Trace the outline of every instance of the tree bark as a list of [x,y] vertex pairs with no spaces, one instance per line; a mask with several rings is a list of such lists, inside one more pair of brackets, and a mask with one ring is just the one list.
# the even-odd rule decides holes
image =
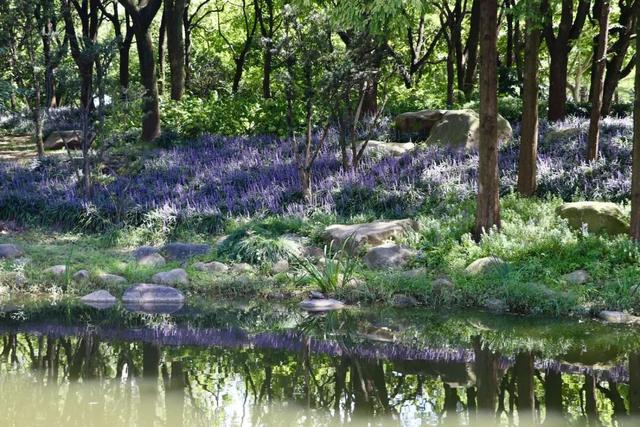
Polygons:
[[534,357],[532,353],[528,351],[519,353],[516,356],[514,369],[517,382],[517,404],[519,421],[521,426],[534,426],[535,420],[534,365]]
[[[631,209],[630,236],[635,242],[640,242],[640,67],[636,65],[634,88],[635,88],[633,121],[634,125],[633,139],[632,170],[631,201]],[[640,53],[640,37],[636,37],[636,50]],[[640,31],[640,24],[636,24],[636,31]]]
[[[473,345],[475,356],[475,362],[474,371],[476,376],[477,394],[477,408],[487,412],[487,414],[494,414],[496,409],[499,388],[498,387],[498,355],[484,346],[479,336],[473,337]],[[497,12],[497,2],[489,0],[480,0],[482,4],[493,3],[494,6],[489,5],[489,9],[494,8]]]
[[523,111],[521,131],[521,140],[519,158],[518,183],[518,192],[526,196],[533,196],[537,188],[537,154],[539,118],[538,113],[538,62],[541,39],[541,31],[536,26],[533,14],[536,9],[537,0],[529,0],[527,5],[526,28],[523,82]]
[[591,114],[588,137],[587,160],[592,161],[597,160],[599,148],[599,127],[603,97],[603,89],[605,73],[609,20],[609,0],[600,0],[596,3],[599,5],[598,11],[599,31],[596,53],[594,60],[593,90],[591,102]]
[[140,68],[141,81],[145,89],[145,94],[143,102],[143,107],[142,140],[148,142],[152,141],[160,135],[160,117],[158,93],[158,86],[156,73],[152,39],[149,28],[162,3],[162,0],[149,0],[143,7],[139,8],[133,3],[133,0],[119,0],[131,17],[133,24],[138,52]]
[[480,18],[481,22],[480,53],[480,126],[477,209],[475,231],[475,238],[479,240],[483,233],[489,232],[492,227],[500,228],[499,185],[497,123],[497,2],[493,0],[480,0]]
[[180,101],[184,93],[185,83],[185,51],[183,34],[182,21],[185,9],[185,0],[166,0],[167,14],[166,18],[167,46],[171,76],[171,99]]
[[165,76],[164,69],[165,49],[166,29],[167,13],[168,1],[165,1],[161,18],[160,25],[158,33],[158,50],[157,69],[158,91],[160,95],[164,94],[164,88]]
[[562,0],[561,15],[557,36],[554,32],[553,25],[553,14],[548,0],[542,0],[541,13],[547,19],[543,31],[550,57],[549,82],[549,102],[548,117],[549,121],[557,121],[565,118],[567,95],[567,76],[568,58],[573,42],[579,37],[589,11],[590,0],[579,0],[578,8],[574,19],[573,12],[574,0]]

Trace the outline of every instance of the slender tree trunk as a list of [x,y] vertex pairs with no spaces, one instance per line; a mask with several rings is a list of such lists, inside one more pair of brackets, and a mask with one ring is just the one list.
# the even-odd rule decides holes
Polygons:
[[527,12],[524,62],[523,87],[523,114],[521,130],[521,140],[519,158],[518,183],[518,192],[526,196],[533,196],[537,188],[537,156],[538,134],[538,61],[541,38],[541,30],[535,26],[534,18],[531,14],[536,8],[537,0],[530,0],[527,4],[531,6]]
[[158,35],[158,48],[157,71],[157,80],[158,92],[160,95],[164,94],[164,87],[165,75],[164,71],[165,47],[166,26],[167,16],[167,2],[165,2],[162,13]]
[[[635,87],[633,120],[634,122],[633,145],[631,199],[631,221],[630,236],[635,242],[640,242],[640,67],[636,65],[634,89]],[[636,50],[640,53],[640,37],[636,37]],[[640,31],[640,24],[636,24],[637,31]]]
[[[482,0],[474,0],[472,6],[469,30],[469,34],[466,47],[466,51],[467,59],[465,69],[463,90],[466,100],[469,100],[473,91],[474,86],[478,51],[478,42],[480,35],[480,28],[486,23],[482,22],[482,15],[481,8]],[[497,53],[496,55],[495,61],[497,64]],[[495,20],[497,25],[497,17]]]
[[262,81],[263,97],[266,99],[271,98],[271,80],[272,64],[273,56],[272,49],[273,49],[271,41],[268,41],[264,47],[263,60],[263,83]]
[[[476,375],[477,393],[477,408],[490,414],[494,414],[497,406],[498,390],[499,392],[498,381],[498,355],[484,346],[480,337],[473,337],[473,344],[475,356],[475,362],[474,371]],[[491,3],[491,0],[481,0],[481,3]],[[497,6],[494,6],[497,10]]]
[[143,105],[142,139],[148,142],[153,140],[160,135],[160,118],[158,92],[158,87],[153,50],[153,45],[150,32],[146,31],[142,33],[138,32],[136,35],[136,43],[138,50],[140,68],[141,80],[145,90]]
[[454,65],[454,50],[451,42],[448,42],[448,54],[446,62],[447,68],[447,96],[446,103],[448,108],[452,108],[454,101],[454,72],[455,74]]
[[477,207],[475,231],[475,238],[479,240],[484,232],[488,232],[493,226],[500,227],[499,186],[498,155],[497,119],[497,2],[493,0],[480,0],[480,19],[482,23],[481,29],[480,48],[480,128]]
[[640,414],[640,353],[635,352],[629,354],[628,370],[629,372],[629,392],[628,396],[630,413],[636,416]]
[[603,89],[605,73],[609,23],[609,0],[601,0],[599,3],[599,31],[596,56],[594,66],[595,75],[593,77],[593,90],[591,102],[591,114],[588,138],[588,146],[587,159],[590,161],[596,160],[598,156],[599,146],[599,126],[601,115],[601,110],[603,99]]
[[185,78],[185,89],[190,88],[191,74],[191,69],[190,71],[191,63],[191,27],[189,15],[188,11],[188,7],[185,7],[183,15],[184,41],[184,56]]
[[130,57],[130,53],[131,39],[128,43],[124,42],[119,46],[119,78],[120,94],[121,100],[126,101],[128,100],[128,93],[130,76],[129,69]]
[[183,35],[182,21],[185,9],[185,0],[167,0],[166,4],[167,10],[166,22],[167,40],[167,46],[171,76],[171,99],[176,100],[180,100],[183,96],[185,85],[185,49]]
[[514,369],[517,381],[517,405],[519,418],[521,426],[532,426],[535,422],[535,409],[534,376],[534,355],[530,352],[517,353],[516,357]]

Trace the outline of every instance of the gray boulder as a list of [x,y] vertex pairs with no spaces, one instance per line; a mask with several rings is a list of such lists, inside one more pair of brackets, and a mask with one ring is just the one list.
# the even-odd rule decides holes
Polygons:
[[[433,126],[426,141],[427,144],[431,144],[477,150],[479,146],[479,135],[480,123],[479,114],[472,110],[449,110],[444,113],[442,118]],[[508,142],[512,135],[512,129],[508,121],[498,114],[498,143]]]
[[507,264],[498,257],[490,256],[478,259],[474,261],[466,267],[465,272],[471,276],[475,276],[492,272],[494,272]]
[[117,299],[106,290],[97,290],[93,292],[80,298],[81,302],[104,303],[115,303]]
[[176,242],[165,245],[163,250],[169,260],[186,261],[196,256],[205,255],[209,253],[211,249],[210,245],[204,244],[197,244]]
[[138,260],[143,257],[153,254],[159,253],[159,249],[156,248],[151,246],[141,246],[134,250],[131,255],[137,260]]
[[326,227],[324,231],[324,240],[328,243],[333,243],[334,250],[340,248],[349,239],[349,249],[357,249],[365,245],[380,245],[386,240],[393,238],[402,236],[408,233],[419,230],[419,225],[416,221],[409,219],[399,219],[401,220],[379,221],[370,223],[366,223],[347,225],[337,224]]
[[231,272],[239,274],[242,274],[253,273],[255,270],[253,266],[249,264],[245,263],[236,263],[238,264],[234,264],[231,268]]
[[189,279],[187,273],[184,269],[178,268],[165,272],[161,272],[153,275],[152,280],[156,283],[163,285],[173,286],[178,285],[186,285],[189,283]]
[[609,323],[621,324],[638,323],[640,318],[628,314],[623,312],[617,311],[610,311],[606,310],[598,313],[598,318]]
[[413,250],[403,246],[391,243],[386,243],[372,248],[367,252],[363,259],[364,264],[369,268],[373,269],[390,268],[401,268],[407,265],[415,256],[416,252]]
[[444,117],[444,112],[439,110],[423,110],[419,111],[402,113],[395,117],[394,121],[396,134],[396,140],[401,142],[412,141],[416,142],[423,141],[428,137],[434,125],[440,121]]
[[122,298],[123,302],[128,303],[182,303],[184,300],[184,295],[178,290],[171,287],[153,284],[136,284],[126,290]]
[[290,266],[288,260],[284,259],[281,259],[276,262],[272,265],[271,270],[273,274],[278,274],[285,273],[290,270]]
[[200,262],[195,263],[193,267],[195,270],[208,272],[213,273],[225,273],[229,271],[229,267],[221,262],[213,261],[208,263]]
[[337,300],[328,298],[329,299],[309,299],[302,301],[299,305],[302,310],[310,312],[323,312],[337,310],[341,309],[345,307],[344,303]]
[[[67,147],[70,149],[82,149],[83,133],[81,130],[67,130],[65,131],[53,131],[47,136],[44,142],[44,148],[47,150],[58,150]],[[95,138],[94,134],[89,135],[90,142]]]
[[440,294],[447,294],[455,289],[455,285],[447,278],[442,277],[436,279],[431,283],[433,291]]
[[581,229],[584,223],[590,232],[597,233],[602,233],[611,235],[626,234],[629,232],[629,223],[627,217],[621,208],[616,203],[604,202],[584,201],[582,202],[566,203],[558,207],[556,212],[562,218],[566,219],[570,227],[576,229]]
[[[371,154],[377,154],[381,156],[401,156],[415,149],[415,144],[410,142],[388,142],[373,140],[368,140],[364,151]],[[358,152],[361,148],[365,141],[359,141],[357,145]]]
[[24,253],[21,248],[14,244],[0,244],[0,259],[13,259],[21,257]]
[[67,269],[66,265],[56,265],[51,267],[44,270],[44,273],[47,274],[58,277],[65,275]]

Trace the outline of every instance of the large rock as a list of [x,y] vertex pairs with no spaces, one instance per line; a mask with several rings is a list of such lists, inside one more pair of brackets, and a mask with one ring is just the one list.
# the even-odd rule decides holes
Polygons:
[[324,239],[329,243],[333,243],[334,250],[340,248],[348,239],[350,249],[356,249],[364,245],[379,245],[388,239],[401,236],[409,232],[418,231],[419,226],[416,221],[409,219],[400,219],[402,220],[380,221],[366,223],[347,225],[336,224],[328,226],[324,231]]
[[165,272],[161,272],[153,275],[152,280],[157,283],[163,285],[173,286],[178,285],[185,285],[189,283],[187,272],[183,269],[179,268]]
[[138,257],[136,261],[139,266],[146,267],[156,268],[164,266],[166,262],[165,258],[159,253],[152,253]]
[[[477,150],[479,146],[479,124],[480,122],[478,113],[472,110],[450,110],[445,112],[441,120],[434,125],[426,141],[427,144],[433,144]],[[512,137],[512,130],[508,121],[498,114],[498,142],[506,142]]]
[[60,277],[66,274],[67,269],[66,265],[55,265],[44,270],[44,273],[47,274],[58,277]]
[[466,267],[465,272],[470,275],[473,276],[494,272],[506,264],[504,261],[497,257],[491,256],[478,259],[474,261]]
[[323,312],[342,309],[346,306],[341,302],[334,299],[327,299],[309,299],[302,301],[299,305],[301,309],[310,312]]
[[116,303],[116,298],[107,291],[105,290],[98,290],[82,297],[81,300],[83,303],[97,309],[107,309],[113,307]]
[[168,258],[172,260],[185,261],[196,256],[209,254],[211,247],[206,244],[200,244],[182,243],[176,242],[178,243],[171,243],[164,246],[163,250]]
[[[53,131],[47,136],[44,142],[44,148],[48,150],[56,150],[65,148],[65,146],[71,149],[81,149],[82,147],[83,135],[81,130],[68,130],[64,131]],[[94,135],[89,136],[91,142],[93,141]]]
[[21,248],[14,244],[0,244],[0,259],[13,259],[21,257],[24,254]]
[[80,283],[89,280],[90,276],[90,274],[88,270],[80,270],[75,273],[74,273],[72,277],[75,282]]
[[569,283],[574,285],[578,285],[583,284],[588,282],[592,279],[589,274],[586,270],[577,270],[570,273],[563,275],[562,279]]
[[363,259],[363,261],[367,267],[372,269],[389,268],[400,268],[405,266],[415,257],[416,253],[415,251],[403,246],[391,243],[386,243],[372,248],[367,252]]
[[[368,140],[367,145],[365,149],[366,152],[379,154],[383,156],[400,156],[405,154],[409,152],[415,148],[415,144],[410,142],[400,143],[402,142],[388,142],[373,140]],[[364,141],[359,141],[357,144],[358,150],[360,150]]]
[[566,203],[557,208],[557,214],[561,217],[567,220],[570,227],[576,229],[581,229],[584,223],[589,231],[595,233],[604,233],[612,235],[625,234],[629,233],[629,225],[627,217],[620,207],[616,203],[605,202],[585,201],[581,202]]
[[623,324],[636,323],[640,320],[638,317],[630,315],[630,314],[618,311],[611,311],[605,310],[598,313],[598,317],[603,320],[609,323]]
[[156,254],[160,252],[159,249],[154,247],[145,245],[146,246],[141,246],[134,250],[131,255],[132,255],[134,259],[139,260],[139,259],[147,256],[152,254]]
[[428,137],[433,126],[441,120],[444,115],[444,111],[436,110],[421,110],[423,111],[409,112],[399,114],[395,119],[396,140],[404,142],[407,141],[423,141]]
[[135,303],[139,304],[146,303],[174,303],[176,304],[184,302],[184,295],[178,290],[171,287],[153,284],[137,284],[126,290],[122,298],[124,303]]
[[413,296],[402,294],[395,294],[392,299],[392,305],[397,308],[407,308],[416,306],[419,302]]

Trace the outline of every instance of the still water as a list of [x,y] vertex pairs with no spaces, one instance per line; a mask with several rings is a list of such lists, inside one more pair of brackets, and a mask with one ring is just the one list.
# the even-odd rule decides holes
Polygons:
[[185,306],[170,314],[132,312],[119,306],[101,310],[73,303],[39,302],[5,303],[0,318],[0,426],[275,426],[390,425],[551,426],[640,426],[635,414],[640,413],[640,328],[606,326],[598,322],[492,316],[473,312],[440,314],[425,310],[352,310],[311,317],[293,307],[251,303]]

